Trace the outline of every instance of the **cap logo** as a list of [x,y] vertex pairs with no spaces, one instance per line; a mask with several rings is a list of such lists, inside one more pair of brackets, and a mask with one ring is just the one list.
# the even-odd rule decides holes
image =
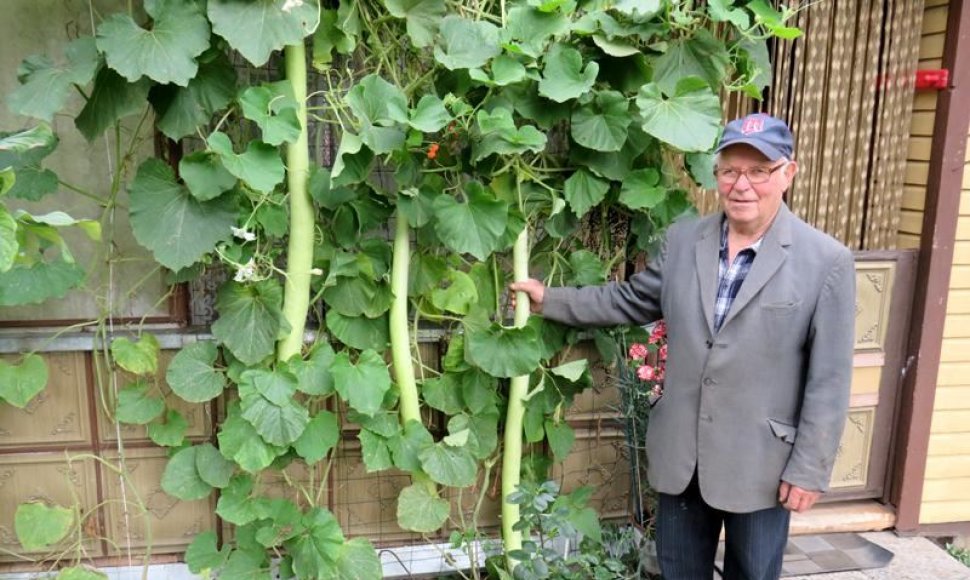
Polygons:
[[763,131],[764,127],[764,118],[759,116],[752,116],[744,119],[740,130],[742,134],[747,135],[754,133],[759,133]]

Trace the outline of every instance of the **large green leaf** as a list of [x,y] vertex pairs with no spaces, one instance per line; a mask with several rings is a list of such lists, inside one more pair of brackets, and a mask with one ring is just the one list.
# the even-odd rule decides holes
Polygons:
[[180,412],[174,409],[167,410],[163,421],[154,421],[147,426],[147,430],[149,437],[156,445],[172,447],[177,447],[181,445],[184,439],[188,426],[187,422]]
[[296,393],[297,378],[288,372],[258,369],[243,372],[239,386],[239,393],[241,400],[242,417],[251,423],[266,442],[279,446],[288,446],[300,437],[309,421],[309,414],[306,408],[295,401],[292,396]]
[[227,383],[224,371],[215,368],[215,362],[218,356],[218,350],[214,342],[208,341],[202,341],[187,345],[175,355],[168,367],[166,374],[166,380],[171,389],[181,398],[187,401],[197,403],[206,402],[220,395],[225,388]]
[[725,45],[702,27],[691,37],[680,39],[671,43],[667,51],[655,60],[653,80],[665,94],[675,94],[679,81],[690,76],[702,78],[714,90],[718,90],[726,74],[730,61]]
[[157,117],[156,126],[171,139],[176,140],[195,133],[199,126],[206,124],[214,113],[224,108],[235,97],[236,87],[236,76],[235,69],[223,51],[209,51],[200,58],[199,70],[196,76],[184,87],[172,84],[154,86],[149,94],[149,100],[155,109]]
[[157,338],[152,333],[145,333],[135,342],[126,337],[120,337],[113,340],[110,348],[112,357],[116,363],[124,369],[136,375],[154,375],[157,371],[160,348]]
[[201,202],[192,196],[185,187],[177,183],[172,169],[160,159],[151,158],[142,163],[130,188],[132,229],[135,237],[141,245],[149,249],[161,264],[176,271],[194,264],[204,255],[214,249],[217,243],[231,238],[231,227],[235,224],[237,211],[231,200],[223,199]]
[[436,60],[450,70],[478,68],[483,66],[492,58],[500,54],[499,29],[492,24],[485,21],[476,21],[450,15],[441,20],[439,32],[442,40],[434,46],[434,55]]
[[708,0],[708,14],[713,21],[720,22],[729,22],[738,28],[745,29],[749,28],[751,24],[750,18],[747,12],[742,8],[733,6],[733,0]]
[[393,464],[387,439],[365,429],[358,432],[358,438],[361,445],[361,456],[367,473],[379,472],[393,467]]
[[507,226],[509,205],[505,202],[497,199],[478,182],[471,182],[465,185],[466,202],[463,203],[448,195],[441,195],[434,201],[434,210],[436,218],[435,229],[441,241],[448,247],[457,252],[470,254],[483,261],[492,253],[500,249],[500,242]]
[[540,95],[559,103],[578,98],[586,93],[593,87],[599,70],[599,65],[594,61],[589,62],[584,69],[582,56],[576,49],[561,45],[555,45],[544,58],[544,66],[541,79],[538,86]]
[[360,355],[356,363],[351,362],[349,355],[346,351],[337,354],[331,367],[337,391],[344,400],[355,410],[364,415],[373,416],[379,411],[385,394],[392,386],[387,364],[379,354],[372,350],[365,350]]
[[168,0],[145,3],[145,9],[153,19],[150,29],[139,27],[127,12],[115,12],[99,25],[97,31],[97,47],[104,54],[107,64],[131,82],[146,76],[160,83],[173,83],[185,87],[199,70],[195,59],[209,47],[209,25],[199,3],[192,0]]
[[476,119],[481,139],[473,143],[472,161],[477,162],[493,154],[511,155],[529,152],[542,152],[546,145],[547,139],[543,133],[531,125],[523,125],[517,128],[512,117],[512,112],[509,108],[497,107],[491,114],[483,110],[479,111]]
[[420,454],[420,459],[423,471],[429,475],[435,482],[452,487],[466,487],[476,483],[477,465],[475,459],[465,447],[453,447],[443,443],[437,443],[423,450]]
[[533,5],[519,5],[509,9],[507,17],[508,31],[512,38],[521,42],[526,51],[533,56],[539,56],[546,42],[552,37],[558,36],[566,32],[569,28],[569,19],[560,10],[545,11]]
[[0,195],[36,201],[47,195],[56,191],[58,187],[58,176],[51,171],[40,167],[41,161],[57,147],[58,140],[48,123],[41,123],[36,126],[24,131],[14,133],[0,132]]
[[423,450],[433,445],[434,441],[433,437],[420,421],[412,419],[405,424],[403,429],[388,440],[387,444],[392,456],[394,466],[405,471],[414,472],[421,469],[420,460],[420,455]]
[[443,101],[435,95],[427,94],[422,96],[415,108],[410,114],[408,122],[412,128],[427,133],[433,133],[438,131],[445,127],[452,119],[444,105]]
[[446,11],[445,0],[384,0],[385,7],[394,17],[406,19],[407,32],[411,39],[414,46],[419,48],[431,45],[439,24]]
[[179,164],[179,173],[193,196],[200,201],[206,201],[216,198],[233,187],[236,183],[236,177],[229,173],[222,164],[218,155],[210,152],[198,151],[183,158]]
[[630,209],[636,210],[653,208],[665,199],[666,189],[660,184],[660,174],[655,168],[647,168],[633,171],[624,179],[618,201]]
[[17,538],[21,545],[25,550],[34,552],[43,550],[63,539],[71,530],[75,521],[75,515],[74,510],[59,506],[48,506],[39,502],[29,502],[17,506],[14,518],[14,525]]
[[402,490],[398,495],[397,516],[398,525],[404,529],[421,533],[432,533],[441,528],[447,520],[450,513],[450,506],[448,501],[437,496],[425,485],[419,483],[410,485]]
[[149,396],[150,386],[145,380],[141,379],[120,390],[118,396],[116,415],[117,420],[123,423],[144,425],[161,416],[165,409],[165,404],[160,398]]
[[361,275],[352,277],[338,277],[336,283],[324,290],[323,297],[328,306],[342,315],[348,317],[354,317],[364,315],[370,318],[376,318],[389,310],[393,298],[385,284],[380,286],[367,276]]
[[431,407],[449,415],[460,412],[463,404],[460,389],[460,377],[455,373],[445,373],[435,378],[425,380],[422,384],[421,393],[426,404]]
[[84,566],[74,566],[61,569],[54,580],[108,580],[109,578],[106,574],[95,569]]
[[75,264],[61,260],[57,260],[49,263],[43,262],[36,263],[31,266],[17,265],[5,272],[0,273],[0,306],[15,306],[43,302],[52,298],[61,298],[71,289],[79,285],[85,279],[85,272]]
[[297,116],[297,103],[293,97],[292,84],[288,81],[274,82],[248,88],[241,95],[239,99],[244,116],[257,124],[262,132],[263,141],[271,145],[280,145],[286,142],[294,142],[299,137],[301,130],[300,122]]
[[246,285],[230,282],[220,287],[215,306],[220,315],[211,328],[213,335],[229,349],[236,358],[247,364],[256,364],[273,353],[275,343],[279,336],[284,322],[282,316],[282,290],[278,282],[273,278]]
[[721,107],[719,98],[702,80],[695,77],[689,77],[680,81],[674,94],[665,98],[659,86],[653,82],[641,88],[636,99],[642,118],[642,127],[645,132],[685,152],[698,151],[707,151],[713,147],[720,131]]
[[538,334],[533,327],[506,328],[494,323],[486,327],[470,326],[466,324],[465,345],[465,357],[467,361],[493,376],[507,378],[529,374],[539,366],[541,351]]
[[408,110],[406,97],[401,89],[383,79],[375,74],[371,74],[366,76],[348,92],[346,99],[349,106],[360,121],[369,125],[392,126],[396,123],[408,123]]
[[21,83],[8,97],[7,103],[10,110],[17,114],[51,121],[55,113],[63,109],[72,85],[84,86],[91,82],[97,70],[100,61],[94,38],[90,37],[81,37],[69,43],[65,49],[66,64],[56,65],[46,56],[30,56],[18,67],[17,76]]
[[223,455],[239,464],[241,468],[250,473],[257,473],[270,465],[276,457],[283,454],[287,449],[266,443],[252,425],[242,418],[238,403],[232,403],[229,407],[227,417],[222,423],[218,434],[219,448]]
[[565,181],[564,195],[570,207],[577,217],[583,217],[588,211],[602,202],[609,190],[609,182],[597,177],[584,168],[580,168]]
[[663,5],[661,0],[618,0],[612,3],[612,8],[628,16],[636,18],[638,20],[646,20],[653,16],[660,11]]
[[329,572],[333,575],[325,578],[336,580],[369,580],[382,577],[383,571],[381,561],[375,549],[368,539],[361,537],[356,537],[345,542],[341,545],[335,569]]
[[142,112],[145,108],[151,83],[146,79],[130,83],[113,70],[105,67],[98,72],[93,89],[84,107],[75,119],[75,126],[87,140],[92,141],[119,120]]
[[371,319],[364,316],[350,317],[344,316],[334,309],[330,309],[326,315],[326,325],[330,332],[342,343],[358,350],[365,350],[369,349],[382,350],[386,348],[389,342],[389,333],[388,320],[386,314],[380,317]]
[[0,360],[0,398],[15,407],[23,409],[47,385],[48,377],[48,368],[43,358],[36,354],[28,354],[19,365],[13,365],[5,361]]
[[478,303],[478,292],[474,280],[467,274],[459,270],[449,270],[442,280],[442,287],[435,288],[431,294],[431,303],[440,310],[462,315],[467,314],[472,306]]
[[557,461],[564,461],[572,448],[575,439],[575,435],[571,427],[565,421],[555,422],[548,420],[545,423],[545,430],[549,445]]
[[215,448],[212,444],[207,442],[196,447],[196,467],[200,478],[206,483],[216,488],[224,488],[228,486],[231,478],[235,469],[235,464],[225,459],[219,450]]
[[312,32],[318,21],[319,2],[309,1],[300,2],[291,8],[287,0],[210,0],[207,4],[207,11],[214,33],[226,39],[228,43],[256,67],[262,67],[269,59],[272,53],[288,45],[302,42],[303,38]]
[[3,205],[0,205],[0,273],[8,271],[13,265],[15,259],[20,251],[19,244],[17,237],[17,230],[18,226],[16,220]]
[[245,154],[236,154],[233,149],[232,144],[228,136],[221,132],[214,132],[209,137],[207,142],[210,149],[220,156],[223,166],[233,175],[242,180],[255,190],[266,193],[270,192],[284,180],[285,170],[277,148],[262,142],[254,140],[249,142]]
[[571,134],[573,139],[581,145],[590,149],[606,152],[620,151],[627,137],[627,128],[631,121],[631,117],[628,112],[629,102],[621,93],[614,91],[596,92],[594,99],[582,107],[577,109],[573,113],[571,123]]
[[464,444],[468,451],[477,459],[485,459],[493,454],[498,445],[498,423],[499,415],[496,409],[485,413],[474,415],[459,414],[451,418],[448,423],[448,430],[451,437],[462,435],[466,440]]
[[211,492],[213,488],[201,478],[197,468],[197,446],[191,446],[176,452],[167,463],[161,479],[161,487],[170,496],[183,500],[195,500],[207,497]]
[[[343,29],[337,25],[339,16],[338,10],[328,9],[322,9],[320,23],[313,35],[312,63],[315,69],[323,71],[327,69],[332,61],[332,54],[335,48],[339,54],[350,54],[356,46],[356,39],[351,31]],[[349,4],[340,4],[341,8],[345,9]]]
[[336,415],[327,410],[321,410],[310,420],[300,437],[293,444],[294,450],[310,464],[321,461],[339,440],[340,430]]
[[241,375],[238,384],[239,395],[243,402],[243,406],[245,410],[247,400],[252,397],[261,396],[276,405],[285,405],[291,401],[297,390],[297,378],[292,374],[281,369],[273,370],[258,368],[244,371]]
[[345,540],[338,521],[328,509],[313,506],[303,517],[301,523],[305,531],[285,544],[288,552],[293,558],[293,568],[298,578],[321,578],[331,571],[339,558]]
[[333,348],[329,343],[322,342],[313,347],[306,360],[296,357],[292,358],[288,361],[290,370],[295,374],[298,380],[297,388],[306,394],[323,396],[332,393],[334,389],[334,381],[330,368],[335,355]]
[[260,395],[242,402],[243,417],[252,424],[261,437],[268,443],[279,446],[286,446],[297,440],[304,431],[309,420],[307,409],[295,401],[290,401],[283,404],[275,404]]
[[190,571],[195,574],[202,574],[206,571],[214,571],[219,569],[227,562],[231,548],[225,545],[222,549],[217,549],[217,537],[214,531],[210,530],[197,534],[187,549],[185,555],[185,561]]
[[215,513],[224,520],[238,526],[244,525],[258,518],[255,503],[252,496],[253,480],[250,475],[241,473],[232,476],[227,487],[221,490]]

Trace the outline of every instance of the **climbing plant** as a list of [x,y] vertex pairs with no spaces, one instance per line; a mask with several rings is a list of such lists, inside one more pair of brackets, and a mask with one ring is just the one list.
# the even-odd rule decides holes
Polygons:
[[[175,282],[189,281],[210,267],[225,267],[233,277],[218,289],[212,338],[184,346],[169,364],[164,380],[177,396],[191,403],[228,401],[215,444],[187,442],[185,418],[164,403],[152,378],[158,371],[159,341],[147,331],[133,340],[101,329],[105,361],[137,378],[108,396],[114,421],[146,425],[152,441],[172,449],[160,486],[173,497],[194,501],[219,490],[216,514],[236,527],[233,541],[220,547],[213,532],[200,533],[185,556],[192,571],[220,570],[224,577],[269,577],[270,556],[280,556],[283,574],[303,578],[375,578],[381,564],[367,539],[347,539],[322,499],[343,420],[355,424],[367,471],[401,469],[413,478],[397,499],[398,524],[417,533],[435,533],[453,517],[446,488],[486,489],[500,476],[502,498],[511,498],[525,477],[537,485],[570,451],[575,437],[564,416],[575,396],[591,384],[587,361],[568,356],[577,332],[529,315],[525,298],[510,312],[504,290],[508,282],[538,275],[551,284],[599,284],[636,252],[653,249],[670,222],[692,211],[685,187],[711,184],[712,148],[720,132],[723,95],[737,90],[757,99],[770,80],[767,38],[797,36],[785,23],[792,13],[761,0],[700,2],[665,0],[541,0],[458,2],[447,0],[343,0],[322,6],[309,0],[145,0],[144,15],[130,10],[101,16],[94,36],[75,39],[60,56],[26,58],[8,103],[13,112],[47,122],[62,109],[73,86],[86,97],[74,127],[92,141],[134,116],[141,119],[133,133],[146,132],[149,111],[156,130],[171,140],[197,143],[179,160],[148,158],[134,167],[132,150],[118,152],[118,168],[103,206],[108,213],[125,194],[133,235]],[[85,280],[55,228],[76,225],[97,240],[99,223],[56,214],[36,216],[0,209],[0,305],[62,294]],[[47,124],[0,140],[0,177],[8,196],[36,200],[58,189],[58,179],[41,163],[56,141]],[[294,463],[326,465],[324,479],[297,485],[302,502],[266,497],[256,491],[262,473]],[[0,365],[7,401],[24,403],[42,387],[42,360],[31,354],[18,366]],[[520,501],[501,501],[506,573],[515,569],[531,524],[520,521]],[[307,140],[310,124],[328,125],[339,140],[331,168],[311,164]],[[418,331],[430,326],[446,338],[447,351],[438,370],[418,357]],[[233,62],[239,58],[255,67],[282,61],[283,78],[240,87]],[[33,526],[57,516],[66,535],[80,514],[37,507],[23,511]],[[454,540],[478,560],[478,508]],[[575,529],[597,536],[585,507]],[[526,444],[543,444],[550,453],[523,454]],[[308,95],[311,74],[325,88]],[[431,427],[433,414],[444,417],[442,430]],[[308,319],[316,333],[306,342]]]

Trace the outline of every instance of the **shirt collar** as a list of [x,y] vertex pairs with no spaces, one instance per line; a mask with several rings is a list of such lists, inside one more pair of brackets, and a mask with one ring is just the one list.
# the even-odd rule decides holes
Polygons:
[[[727,219],[725,216],[722,220],[720,242],[720,253],[727,253],[728,227]],[[755,254],[759,251],[764,239],[764,234],[756,241],[747,247],[742,249],[741,251],[749,249]]]

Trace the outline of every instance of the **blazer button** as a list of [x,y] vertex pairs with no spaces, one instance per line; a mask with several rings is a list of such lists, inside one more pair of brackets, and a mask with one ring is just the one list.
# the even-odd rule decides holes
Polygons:
[[711,386],[717,383],[716,382],[715,380],[709,377],[705,377],[702,382],[703,382],[703,385],[707,386]]
[[711,349],[713,346],[713,341],[711,340],[707,340],[705,341],[706,347],[707,349]]

